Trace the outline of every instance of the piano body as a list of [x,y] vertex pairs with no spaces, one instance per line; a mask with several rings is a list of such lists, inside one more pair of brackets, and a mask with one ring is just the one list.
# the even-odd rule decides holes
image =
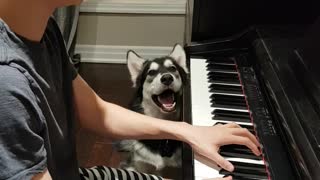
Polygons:
[[259,157],[254,156],[247,148],[237,145],[222,146],[219,153],[235,165],[235,171],[231,173],[209,165],[195,158],[193,153],[188,145],[183,144],[183,180],[197,180],[232,175],[233,179],[246,180],[270,179],[275,180],[313,180],[320,179],[320,15],[320,7],[316,1],[300,1],[246,0],[242,1],[194,0],[193,5],[193,17],[191,41],[185,47],[188,58],[188,65],[190,69],[190,83],[184,90],[184,100],[183,117],[184,121],[196,125],[214,125],[218,123],[224,123],[235,122],[255,134],[261,144],[263,155]]

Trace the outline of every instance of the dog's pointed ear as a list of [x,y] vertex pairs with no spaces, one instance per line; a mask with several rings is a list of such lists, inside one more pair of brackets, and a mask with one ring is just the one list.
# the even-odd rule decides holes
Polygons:
[[127,53],[127,64],[131,77],[132,83],[133,81],[133,87],[137,86],[136,85],[136,81],[139,74],[142,69],[143,65],[146,60],[142,58],[136,53],[133,50],[129,50]]
[[177,64],[183,68],[186,73],[188,73],[188,69],[186,63],[186,56],[185,52],[183,48],[180,44],[176,44],[173,49],[170,55],[169,56],[173,58],[177,63]]

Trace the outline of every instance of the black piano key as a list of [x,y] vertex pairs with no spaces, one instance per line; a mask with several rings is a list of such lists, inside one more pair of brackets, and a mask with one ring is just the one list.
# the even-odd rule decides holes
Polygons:
[[239,112],[226,110],[216,109],[211,113],[215,116],[211,119],[216,120],[220,120],[240,122],[249,122],[250,124],[251,120],[248,112]]
[[231,103],[225,102],[221,101],[223,102],[217,103],[213,103],[212,102],[211,107],[218,108],[222,108],[237,109],[247,109],[245,105],[243,104],[235,103],[229,102]]
[[214,114],[223,116],[227,116],[238,117],[246,118],[250,119],[250,116],[248,112],[241,112],[237,111],[225,110],[217,109],[213,111],[214,113]]
[[221,151],[220,154],[221,155],[225,157],[230,157],[230,158],[234,157],[239,158],[249,159],[256,160],[262,160],[262,157],[261,156],[257,156],[251,153],[247,153],[235,151],[230,152],[228,151]]
[[[214,107],[218,107],[220,105],[230,106],[235,106],[234,109],[247,109],[246,103],[244,102],[235,101],[231,100],[218,100],[212,99],[209,101],[213,104],[211,105],[218,105],[216,106],[212,106]],[[229,107],[231,108],[233,107]]]
[[236,84],[240,84],[239,77],[238,79],[238,74],[230,73],[214,72],[209,72],[207,76],[208,76],[208,78],[209,82],[216,83],[223,83]]
[[243,177],[245,179],[257,179],[261,180],[262,179],[268,179],[268,176],[260,172],[257,172],[253,173],[255,172],[239,171],[229,172],[223,169],[219,171],[220,174],[225,175],[232,175],[232,176],[234,175],[239,177]]
[[256,164],[244,162],[234,161],[231,160],[230,162],[235,166],[235,170],[247,170],[258,171],[262,171],[262,173],[267,174],[265,165],[263,164]]
[[235,168],[233,172],[229,172],[223,169],[219,171],[220,174],[227,175],[234,175],[242,177],[255,178],[268,178],[268,174],[267,173],[264,165],[258,164],[246,163],[242,162],[230,161],[234,166]]
[[[231,177],[232,175],[232,180],[268,180],[268,178],[262,178],[264,179],[258,178],[253,178],[238,176],[230,174]],[[226,177],[230,175],[228,175],[223,176]]]
[[238,96],[234,95],[236,96],[230,95],[216,94],[212,94],[214,95],[211,95],[211,99],[220,100],[229,100],[242,102],[246,102],[244,96]]
[[214,58],[210,58],[205,61],[208,63],[218,63],[231,64],[235,64],[235,63],[234,59],[233,59],[229,57],[212,57]]
[[247,153],[252,153],[252,151],[250,149],[243,145],[239,145],[234,144],[230,145],[226,145],[221,147],[221,149],[228,151],[234,150],[237,151],[241,151]]
[[236,105],[240,105],[246,107],[246,103],[245,100],[242,100],[237,98],[233,99],[227,98],[217,98],[214,96],[218,94],[213,94],[211,97],[211,98],[210,102],[216,104],[226,104],[226,105],[228,104],[233,105],[231,104]]
[[213,93],[222,93],[239,94],[243,94],[243,92],[241,86],[224,85],[222,84],[211,84],[209,87],[209,91]]
[[206,67],[209,68],[217,69],[232,70],[236,70],[236,65],[234,64],[219,62],[211,62],[207,64]]
[[209,64],[206,66],[208,71],[213,72],[222,72],[237,73],[237,70],[235,65],[230,65],[220,64],[216,64],[212,63],[214,64]]
[[222,146],[219,153],[222,155],[226,157],[235,157],[249,159],[258,160],[262,160],[262,157],[260,156],[256,156],[250,149],[245,146],[239,145],[225,145],[227,146]]
[[226,78],[239,80],[238,75],[237,73],[233,73],[221,72],[216,72],[212,71],[214,72],[209,72],[207,73],[208,77],[212,77],[215,78],[213,77]]
[[239,109],[247,109],[245,98],[242,96],[223,95],[221,95],[223,94],[213,94],[209,97],[211,98],[212,107],[230,108]]
[[212,79],[208,78],[208,82],[211,83],[221,84],[223,83],[225,84],[238,85],[240,84],[240,81],[239,80],[227,79],[222,80],[220,79],[214,79],[214,78]]
[[222,146],[220,149],[220,151],[231,152],[242,152],[246,154],[249,154],[253,152],[248,148],[246,146],[240,145],[224,145],[226,146]]
[[245,105],[246,104],[234,102],[217,101],[219,102],[211,102],[211,107],[216,108],[224,108],[244,110],[247,109]]
[[207,68],[208,73],[209,72],[216,73],[224,73],[233,74],[237,74],[237,71],[235,70],[227,70],[219,69]]

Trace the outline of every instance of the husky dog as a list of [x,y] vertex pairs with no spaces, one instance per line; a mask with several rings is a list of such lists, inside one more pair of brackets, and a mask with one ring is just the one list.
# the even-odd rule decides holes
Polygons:
[[[133,84],[137,91],[131,104],[131,109],[137,112],[157,118],[175,121],[180,121],[180,112],[182,105],[182,91],[183,87],[187,82],[187,76],[188,70],[186,64],[186,56],[182,47],[177,44],[169,55],[151,60],[145,60],[132,50],[128,51],[127,56],[127,64]],[[119,142],[116,146],[120,152],[125,153],[125,161],[121,163],[121,167],[123,168],[164,176],[166,171],[164,169],[181,168],[181,146],[180,142],[171,140],[125,140]]]

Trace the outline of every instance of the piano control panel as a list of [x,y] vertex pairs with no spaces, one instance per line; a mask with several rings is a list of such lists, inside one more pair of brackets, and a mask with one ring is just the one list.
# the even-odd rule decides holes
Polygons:
[[251,115],[254,120],[255,125],[259,123],[260,128],[261,127],[265,127],[258,133],[262,133],[265,136],[277,136],[277,134],[270,115],[268,110],[265,106],[265,103],[259,87],[258,84],[253,68],[249,67],[241,67],[243,68],[239,68],[240,81],[242,82],[247,101],[249,102],[250,100],[250,105],[248,105],[250,110]]

